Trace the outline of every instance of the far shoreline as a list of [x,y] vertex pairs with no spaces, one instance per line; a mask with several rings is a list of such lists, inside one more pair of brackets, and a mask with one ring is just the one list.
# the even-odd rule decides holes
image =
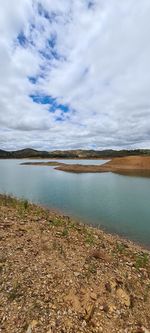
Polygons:
[[46,166],[54,166],[56,170],[65,171],[63,172],[80,173],[102,173],[109,172],[130,176],[130,175],[137,176],[150,177],[150,156],[131,156],[129,157],[117,157],[109,159],[105,159],[106,162],[103,164],[90,165],[80,164],[68,164],[63,162],[57,161],[60,159],[45,162],[41,161],[31,162],[24,162],[20,164],[22,165]]

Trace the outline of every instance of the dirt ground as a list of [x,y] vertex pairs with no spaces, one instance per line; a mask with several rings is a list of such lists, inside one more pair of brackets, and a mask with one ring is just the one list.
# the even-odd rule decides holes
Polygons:
[[150,252],[130,242],[96,229],[75,222],[67,216],[63,216],[35,205],[30,204],[26,201],[18,201],[12,198],[0,195],[0,333],[7,333],[96,333],[132,333],[150,332]]

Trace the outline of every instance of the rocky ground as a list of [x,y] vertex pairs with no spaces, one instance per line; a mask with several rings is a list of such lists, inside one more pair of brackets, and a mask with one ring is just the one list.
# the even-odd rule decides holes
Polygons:
[[106,234],[102,231],[76,223],[67,216],[62,216],[24,201],[20,201],[4,196],[0,196],[0,328],[0,332],[13,333],[98,333],[111,333],[115,332],[134,333],[150,332],[150,253],[135,245],[116,236]]

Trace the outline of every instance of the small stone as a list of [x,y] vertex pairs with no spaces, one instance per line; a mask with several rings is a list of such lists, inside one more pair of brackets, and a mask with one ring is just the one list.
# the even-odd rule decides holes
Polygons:
[[70,309],[68,309],[68,314],[71,315],[72,314],[72,310]]
[[87,324],[85,320],[83,320],[82,325],[82,327],[86,327]]
[[100,305],[100,310],[105,312],[108,313],[109,309],[109,307],[106,303],[104,304],[101,306]]
[[114,305],[110,305],[109,308],[110,313],[114,313],[112,312],[116,311],[116,307]]
[[90,295],[91,299],[96,300],[97,298],[97,296],[93,291]]
[[142,325],[143,333],[150,333],[150,331],[143,326]]
[[37,326],[38,322],[35,320],[33,320],[31,324],[31,327],[34,328]]
[[105,285],[106,290],[111,293],[112,290],[110,282],[107,282]]
[[91,321],[92,318],[94,314],[95,308],[95,304],[92,305],[88,307],[87,308],[86,310],[87,314],[85,319],[87,323],[88,322]]
[[144,333],[143,329],[141,328],[143,327],[138,327],[136,333]]
[[32,329],[31,325],[29,325],[27,330],[26,333],[32,333]]
[[30,325],[29,325],[27,330],[26,333],[32,333],[32,328],[33,330],[38,323],[36,320],[33,320]]

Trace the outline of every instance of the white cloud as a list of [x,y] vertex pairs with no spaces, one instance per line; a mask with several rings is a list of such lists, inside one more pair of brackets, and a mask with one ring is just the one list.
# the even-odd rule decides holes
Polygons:
[[[150,104],[149,97],[150,75],[150,46],[149,42],[150,24],[150,0],[128,0],[124,1],[114,0],[97,0],[93,1],[81,0],[39,0],[27,0],[17,1],[5,0],[5,4],[0,0],[1,9],[0,16],[0,58],[1,62],[0,71],[0,134],[1,148],[10,149],[30,146],[44,149],[75,148],[79,147],[86,148],[121,148],[150,147]],[[55,112],[49,112],[50,105],[34,103],[30,95],[46,95],[56,99]],[[60,104],[69,105],[71,111],[63,116]]]

